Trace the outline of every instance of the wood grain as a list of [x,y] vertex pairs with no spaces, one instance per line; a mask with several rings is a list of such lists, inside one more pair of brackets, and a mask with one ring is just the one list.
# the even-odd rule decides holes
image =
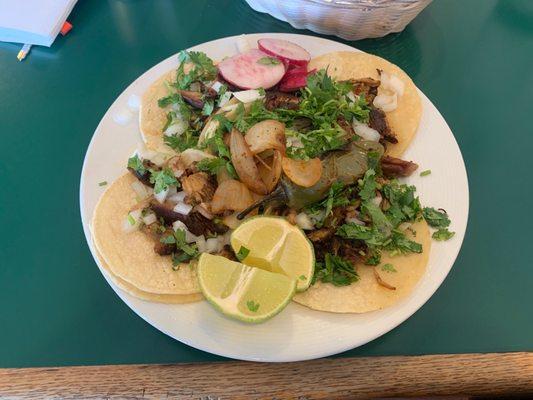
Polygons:
[[163,398],[186,399],[344,399],[378,397],[500,395],[533,395],[533,353],[491,353],[477,354],[380,357],[325,359],[306,362],[279,364],[232,362],[162,365],[129,365],[51,368],[0,369],[0,397],[18,399],[48,399],[52,398],[71,399],[159,399]]

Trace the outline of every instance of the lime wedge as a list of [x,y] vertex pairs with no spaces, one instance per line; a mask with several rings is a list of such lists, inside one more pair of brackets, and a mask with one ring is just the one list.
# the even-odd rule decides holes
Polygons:
[[[249,219],[240,225],[231,235],[231,245],[236,254],[247,254],[241,260],[247,265],[286,275],[290,278],[295,279],[297,283],[296,290],[300,292],[306,290],[310,285],[314,272],[315,259],[313,246],[302,230],[282,218],[276,217],[257,217]],[[245,252],[241,251],[244,246]]]
[[200,257],[198,265],[198,276],[200,289],[207,300],[225,315],[245,322],[256,323],[262,322],[274,316],[285,308],[295,293],[295,281],[282,274],[274,273],[235,262],[220,256],[203,253]]

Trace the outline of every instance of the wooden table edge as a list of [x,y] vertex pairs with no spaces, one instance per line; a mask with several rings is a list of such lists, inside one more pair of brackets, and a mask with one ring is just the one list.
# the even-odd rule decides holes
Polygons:
[[379,397],[440,396],[470,396],[533,395],[533,352],[513,352],[507,353],[462,354],[342,358],[278,364],[243,362],[237,361],[206,363],[117,365],[40,368],[12,368],[0,369],[0,398],[6,398],[139,398],[228,399],[251,398],[286,399],[290,398],[309,399]]

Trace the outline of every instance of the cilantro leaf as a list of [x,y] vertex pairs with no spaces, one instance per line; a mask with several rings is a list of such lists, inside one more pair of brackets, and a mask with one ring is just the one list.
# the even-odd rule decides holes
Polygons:
[[137,154],[134,155],[134,156],[128,159],[128,162],[127,167],[132,169],[138,173],[140,175],[144,175],[147,171],[147,170],[143,163]]
[[250,252],[251,251],[247,248],[243,246],[241,246],[236,256],[239,261],[243,261],[248,255]]
[[359,196],[363,201],[370,200],[376,197],[376,192],[377,184],[375,178],[376,172],[372,169],[368,169],[365,173],[363,179],[359,180],[359,188],[360,186]]
[[225,159],[221,158],[206,158],[196,163],[196,167],[201,171],[207,172],[212,175],[216,175],[218,172],[220,168],[225,167],[227,162]]
[[387,263],[382,266],[381,265],[381,270],[384,271],[391,273],[392,272],[397,272],[397,271],[392,264],[388,263]]
[[246,302],[246,305],[249,310],[249,311],[253,312],[257,312],[260,306],[261,305],[253,300],[250,300]]
[[450,220],[445,212],[436,210],[430,207],[425,207],[423,210],[423,216],[427,223],[432,227],[441,229],[442,228],[447,228],[450,224]]
[[388,201],[390,205],[386,212],[387,216],[395,228],[403,222],[414,222],[421,212],[421,207],[419,198],[415,196],[416,188],[412,186],[401,184],[398,181],[394,180],[383,186],[382,191],[383,195]]
[[446,228],[441,228],[436,231],[432,234],[432,238],[438,241],[444,241],[448,240],[454,236],[455,232],[450,231]]
[[177,152],[182,152],[189,148],[197,147],[198,141],[198,137],[195,132],[190,130],[186,130],[182,135],[173,135],[169,136],[164,134],[164,143],[173,149],[179,151]]
[[318,216],[323,210],[324,212],[316,225],[317,227],[321,227],[326,218],[331,214],[333,208],[340,206],[348,205],[350,202],[349,196],[352,190],[352,187],[347,187],[341,182],[334,182],[329,190],[326,198],[316,203],[307,206],[306,211],[310,214]]
[[154,192],[157,194],[168,189],[171,185],[178,186],[180,185],[173,173],[169,168],[165,168],[159,171],[150,169],[151,176],[150,177],[150,183],[154,184]]
[[[179,89],[188,89],[193,82],[198,81],[210,81],[216,78],[217,73],[217,69],[213,62],[205,53],[193,51],[181,51],[178,56],[180,64],[177,70],[175,87]],[[190,63],[193,65],[187,73],[185,71],[185,63]]]
[[265,65],[278,65],[282,62],[278,59],[273,57],[261,57],[257,62],[258,64]]
[[431,174],[431,170],[425,170],[421,172],[420,172],[419,176],[423,177]]
[[212,101],[205,101],[204,104],[204,106],[202,110],[202,114],[206,116],[210,116],[213,111],[214,107],[214,102]]
[[318,281],[326,283],[330,283],[336,286],[346,286],[359,280],[359,277],[353,264],[349,261],[338,256],[329,253],[325,253],[324,262],[317,262],[316,264],[315,273],[313,277],[312,284]]

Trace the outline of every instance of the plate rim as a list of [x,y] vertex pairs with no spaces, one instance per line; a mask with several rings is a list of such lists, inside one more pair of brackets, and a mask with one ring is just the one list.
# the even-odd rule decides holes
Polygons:
[[[157,326],[157,322],[152,319],[150,315],[143,314],[129,300],[126,293],[116,286],[109,277],[100,262],[96,254],[90,231],[91,220],[84,220],[86,206],[84,196],[88,157],[95,144],[95,137],[101,126],[106,115],[117,101],[120,96],[142,78],[160,65],[176,57],[178,53],[174,53],[156,63],[141,74],[120,91],[101,118],[92,135],[84,156],[80,177],[79,188],[79,197],[80,217],[86,242],[93,259],[104,278],[119,298],[137,315],[153,327],[171,338],[196,349],[220,356],[239,360],[261,362],[290,362],[310,360],[335,355],[359,347],[372,341],[396,328],[422,308],[441,286],[453,267],[462,248],[468,225],[470,206],[470,195],[468,174],[462,153],[456,138],[444,117],[430,99],[417,87],[419,95],[429,103],[434,109],[450,133],[453,144],[457,150],[457,155],[460,161],[459,169],[464,173],[465,183],[464,189],[466,202],[464,228],[461,232],[456,232],[455,239],[458,243],[453,252],[447,257],[450,264],[449,268],[436,283],[434,289],[424,295],[416,305],[406,313],[389,324],[384,328],[364,339],[348,345],[338,347],[334,350],[312,351],[297,357],[292,356],[282,357],[259,357],[251,355],[235,354],[217,350],[201,345],[185,338],[178,338],[163,327]],[[260,32],[245,35],[249,37],[263,36],[284,38],[290,40],[291,37],[297,40],[297,37],[332,43],[345,49],[359,52],[363,52],[352,46],[337,41],[316,36],[290,33]],[[213,45],[217,42],[236,40],[244,35],[233,35],[204,42],[191,46],[187,50],[200,46]],[[304,307],[298,303],[297,307]]]

